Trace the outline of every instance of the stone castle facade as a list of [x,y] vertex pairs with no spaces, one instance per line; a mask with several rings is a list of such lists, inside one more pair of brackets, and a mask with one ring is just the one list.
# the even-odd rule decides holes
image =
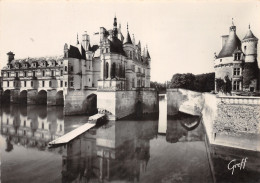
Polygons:
[[80,43],[78,39],[75,46],[66,44],[64,46],[64,56],[56,57],[33,58],[19,59],[14,58],[15,54],[11,52],[7,53],[8,57],[8,63],[2,70],[2,75],[3,79],[2,83],[3,91],[10,90],[19,90],[20,92],[35,89],[39,92],[42,90],[46,91],[50,90],[63,91],[65,95],[70,90],[77,90],[93,88],[120,90],[129,90],[140,87],[150,87],[150,65],[151,59],[147,48],[144,48],[142,52],[140,40],[136,45],[134,38],[133,41],[127,28],[126,40],[121,31],[121,26],[117,27],[117,19],[115,16],[112,30],[107,30],[101,26],[100,31],[100,44],[91,46],[89,34],[82,34],[82,42]]
[[249,92],[255,92],[259,91],[259,70],[257,60],[257,52],[258,38],[255,37],[249,26],[249,28],[245,36],[241,41],[236,34],[236,27],[232,21],[232,25],[229,30],[229,35],[222,35],[222,46],[221,50],[218,55],[215,55],[214,65],[215,73],[215,79],[223,79],[227,76],[231,80],[232,88],[232,93]]
[[113,24],[113,28],[109,30],[103,27],[101,27],[98,33],[100,38],[98,44],[91,44],[90,37],[86,32],[82,36],[82,41],[80,42],[77,35],[77,40],[76,45],[64,44],[64,55],[59,57],[16,59],[14,58],[15,54],[11,52],[7,53],[8,57],[8,63],[2,70],[2,90],[3,88],[2,100],[10,101],[14,103],[40,104],[55,105],[64,105],[64,110],[66,115],[85,113],[86,110],[94,112],[91,108],[106,109],[117,118],[126,116],[136,111],[136,105],[138,102],[145,107],[144,111],[149,112],[150,105],[157,110],[157,96],[156,91],[150,88],[150,72],[151,58],[147,47],[142,49],[140,41],[136,43],[134,37],[131,38],[127,24],[127,34],[125,39],[121,31],[121,25],[117,26],[117,19],[115,16]]

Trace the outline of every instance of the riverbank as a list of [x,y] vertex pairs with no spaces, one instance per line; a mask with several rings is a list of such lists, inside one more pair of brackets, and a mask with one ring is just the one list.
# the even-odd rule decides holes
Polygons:
[[225,96],[218,96],[213,94],[207,93],[202,93],[181,89],[168,89],[167,92],[167,115],[171,116],[180,111],[193,115],[197,115],[202,116],[203,121],[206,131],[208,137],[211,144],[219,145],[237,148],[255,151],[260,151],[260,97]]

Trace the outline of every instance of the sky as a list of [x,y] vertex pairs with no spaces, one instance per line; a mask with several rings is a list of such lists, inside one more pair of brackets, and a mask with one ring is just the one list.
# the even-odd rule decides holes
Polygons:
[[91,44],[97,43],[98,37],[93,32],[98,32],[100,27],[104,27],[107,29],[112,29],[115,14],[119,23],[121,23],[122,31],[126,38],[126,26],[128,21],[130,34],[135,37],[136,43],[140,40],[143,48],[147,44],[151,58],[151,81],[165,82],[170,80],[174,73],[188,73],[199,74],[213,72],[214,52],[219,53],[221,46],[221,36],[229,33],[229,28],[234,18],[234,23],[237,27],[237,34],[240,39],[244,37],[250,23],[252,31],[256,37],[260,38],[260,1],[231,1],[227,2],[215,1],[187,1],[183,2],[179,1],[119,1],[64,1],[60,0],[52,1],[10,1],[0,0],[0,69],[7,64],[7,52],[11,51],[15,53],[15,58],[21,58],[62,55],[64,43],[76,44],[77,32],[80,39],[85,30],[90,36]]

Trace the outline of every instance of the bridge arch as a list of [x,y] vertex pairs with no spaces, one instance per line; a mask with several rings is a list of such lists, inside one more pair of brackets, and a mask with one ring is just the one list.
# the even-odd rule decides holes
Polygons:
[[88,115],[92,115],[96,113],[97,113],[97,95],[93,93],[91,93],[91,94],[87,96],[87,97],[84,101],[83,107],[84,105],[85,107],[85,112],[86,110]]
[[37,102],[38,104],[42,104],[46,105],[47,103],[47,92],[44,90],[40,90],[37,95]]
[[2,103],[10,103],[11,95],[11,90],[6,90],[3,92],[2,99]]
[[22,90],[20,93],[20,104],[27,104],[27,97],[28,93],[27,90]]
[[56,95],[56,105],[64,106],[62,105],[64,105],[64,101],[63,90],[61,90],[57,92]]

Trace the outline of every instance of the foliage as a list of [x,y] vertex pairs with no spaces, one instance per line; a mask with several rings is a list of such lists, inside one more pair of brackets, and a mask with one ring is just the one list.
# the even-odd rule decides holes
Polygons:
[[151,81],[150,83],[150,87],[153,88],[154,88],[160,93],[166,93],[166,83],[160,83]]
[[259,71],[257,62],[256,61],[253,63],[246,63],[244,64],[243,77],[244,75],[243,79],[243,83],[244,87],[248,88],[252,80],[257,78],[258,74]]
[[228,76],[224,76],[226,77],[224,79],[218,78],[216,78],[216,88],[217,92],[222,92],[226,94],[227,93],[229,93],[230,95],[232,88],[232,83]]
[[190,74],[192,73],[188,73],[186,74],[177,74],[173,75],[173,76],[170,83],[170,88],[181,88],[195,91],[202,92],[209,92],[215,89],[214,88],[215,73],[211,73],[196,75]]

